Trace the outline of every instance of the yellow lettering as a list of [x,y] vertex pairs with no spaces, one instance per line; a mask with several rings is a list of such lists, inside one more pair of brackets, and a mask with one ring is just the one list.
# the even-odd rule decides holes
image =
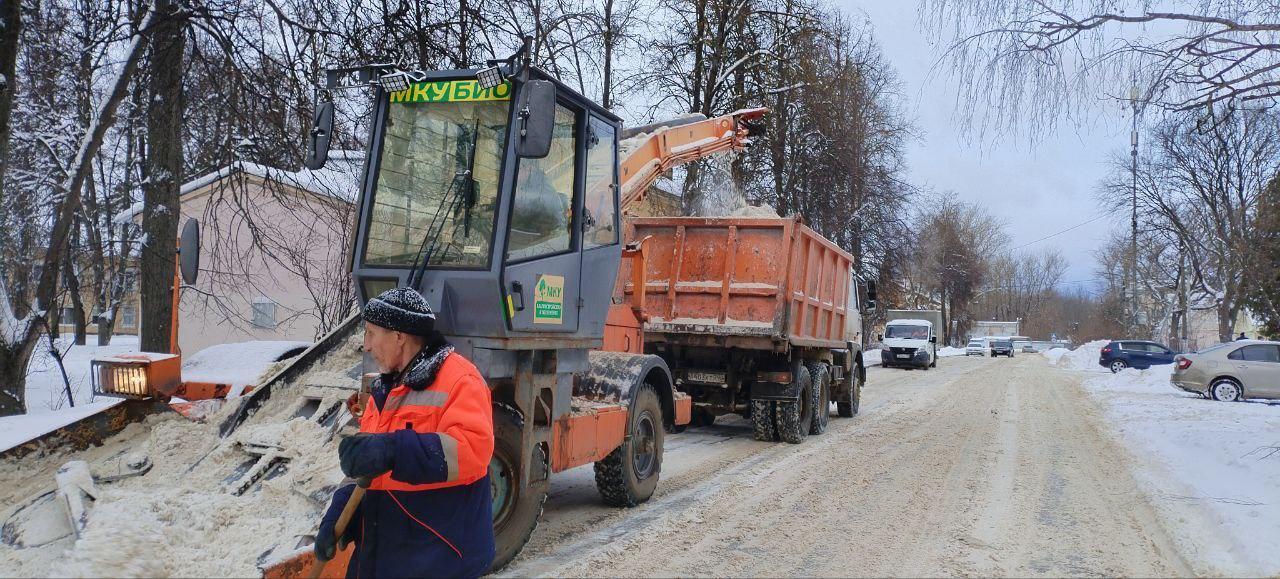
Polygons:
[[510,97],[511,86],[509,80],[493,88],[493,98],[496,100],[504,100]]
[[390,102],[395,103],[402,103],[409,99],[411,92],[408,88],[407,90],[398,91],[390,93]]
[[412,88],[413,93],[412,98],[412,102],[422,102],[427,100],[427,83],[415,83]]

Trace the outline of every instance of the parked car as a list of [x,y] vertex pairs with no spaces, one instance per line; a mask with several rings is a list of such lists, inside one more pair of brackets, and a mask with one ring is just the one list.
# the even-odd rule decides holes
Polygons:
[[1213,346],[1195,353],[1176,355],[1174,370],[1170,380],[1175,387],[1220,401],[1235,401],[1245,398],[1280,398],[1280,341],[1239,340]]
[[985,356],[987,347],[982,340],[971,340],[966,347],[966,356],[974,355],[981,356]]
[[1005,355],[1011,358],[1014,356],[1014,351],[1015,351],[1012,340],[993,340],[990,344],[990,348],[991,356],[994,357],[998,355]]
[[1155,365],[1172,364],[1177,353],[1157,342],[1136,340],[1111,341],[1101,350],[1099,364],[1115,373],[1127,368],[1145,369]]

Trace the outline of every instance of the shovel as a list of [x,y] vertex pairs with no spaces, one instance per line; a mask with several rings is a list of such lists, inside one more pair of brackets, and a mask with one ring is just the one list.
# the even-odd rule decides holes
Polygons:
[[[356,510],[363,498],[371,480],[366,478],[357,479],[357,485],[345,505],[336,523],[334,532],[336,541],[340,541]],[[317,554],[315,563],[311,570],[310,579],[319,579],[329,559],[323,559]]]

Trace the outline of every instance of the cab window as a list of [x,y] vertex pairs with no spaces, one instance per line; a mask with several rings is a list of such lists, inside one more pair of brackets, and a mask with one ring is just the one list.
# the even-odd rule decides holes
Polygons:
[[584,246],[588,248],[616,244],[618,239],[616,220],[617,211],[615,190],[616,150],[614,144],[615,130],[612,125],[592,118],[588,130],[587,155],[583,222],[584,232]]
[[573,195],[576,172],[576,115],[566,107],[557,104],[550,153],[542,159],[522,158],[519,162],[506,258],[509,262],[569,251],[571,242]]

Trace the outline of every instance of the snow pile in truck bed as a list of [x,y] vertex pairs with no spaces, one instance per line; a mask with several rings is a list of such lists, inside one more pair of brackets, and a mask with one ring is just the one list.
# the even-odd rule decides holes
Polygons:
[[1144,370],[1129,369],[1085,380],[1085,388],[1100,403],[1117,439],[1139,459],[1136,473],[1183,554],[1199,564],[1192,569],[1196,575],[1273,576],[1280,574],[1280,465],[1280,402],[1215,402],[1177,389],[1170,384],[1171,364]]

